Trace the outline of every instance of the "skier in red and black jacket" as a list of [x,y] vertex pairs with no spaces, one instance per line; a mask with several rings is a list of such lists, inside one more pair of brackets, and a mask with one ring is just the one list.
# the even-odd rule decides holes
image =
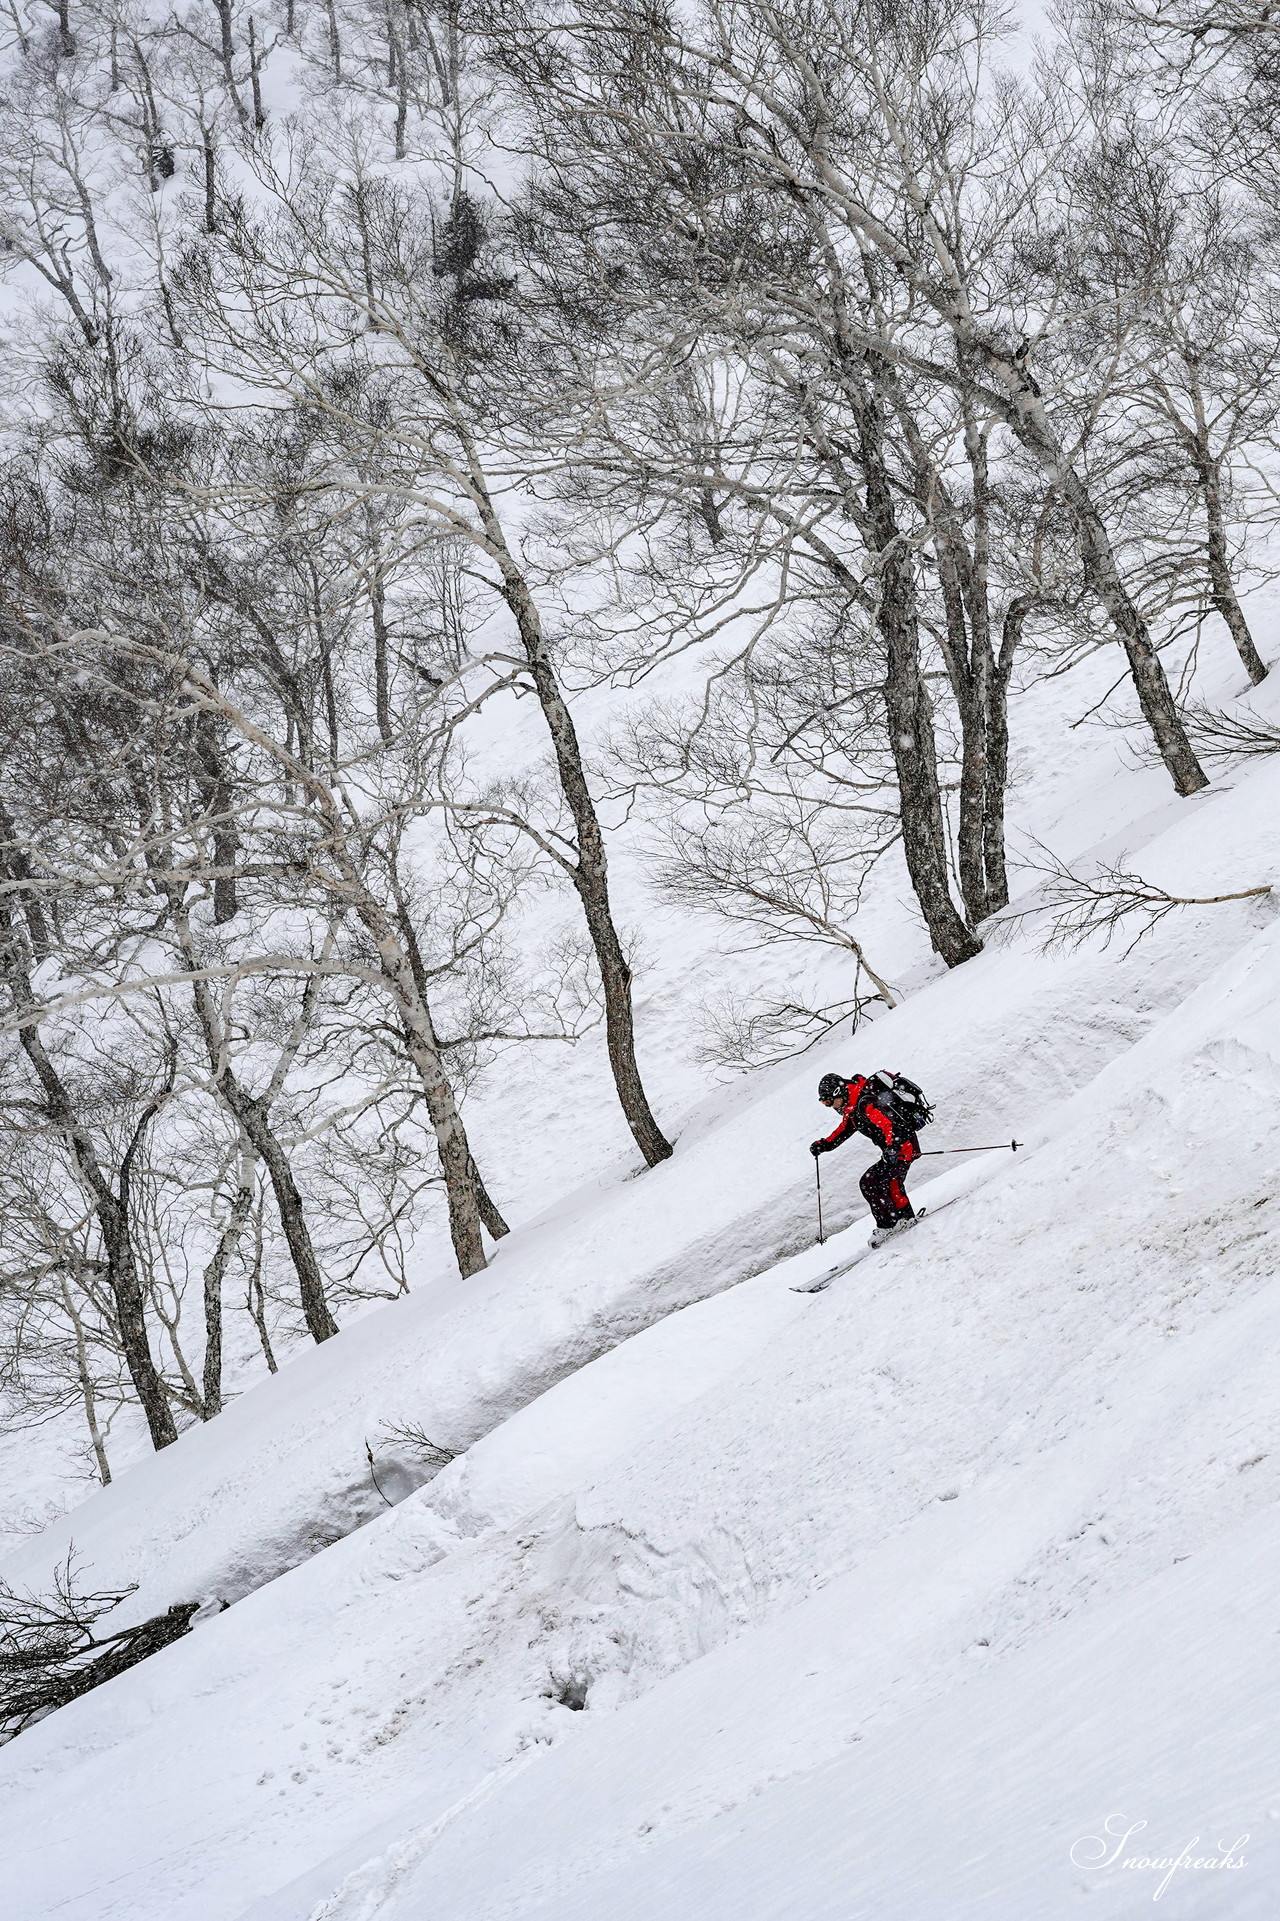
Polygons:
[[839,1123],[830,1135],[812,1142],[810,1152],[816,1157],[839,1146],[857,1133],[872,1141],[881,1151],[881,1158],[865,1170],[858,1185],[876,1220],[871,1245],[879,1245],[890,1233],[916,1219],[904,1185],[906,1174],[920,1152],[917,1136],[904,1127],[898,1106],[867,1076],[857,1075],[848,1080],[836,1074],[826,1074],[819,1083],[819,1101],[840,1113]]

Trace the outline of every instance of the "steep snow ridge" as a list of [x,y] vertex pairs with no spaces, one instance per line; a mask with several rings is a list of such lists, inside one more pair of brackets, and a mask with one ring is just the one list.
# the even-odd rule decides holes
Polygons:
[[[433,1409],[532,1403],[431,1484],[126,1677],[33,1729],[0,1758],[10,1789],[5,1857],[19,1913],[81,1921],[228,1921],[250,1902],[270,1921],[300,1921],[323,1897],[342,1921],[614,1912],[609,1866],[674,1846],[729,1805],[829,1761],[848,1741],[932,1741],[926,1706],[1026,1657],[1053,1669],[1060,1617],[1128,1604],[1137,1585],[1275,1499],[1277,1301],[1280,933],[1264,901],[1189,914],[1130,956],[1046,961],[1013,942],[925,989],[875,1033],[897,1065],[923,1067],[961,1125],[1040,1090],[1040,1147],[991,1177],[995,1156],[942,1177],[939,1193],[977,1184],[964,1203],[812,1300],[785,1286],[839,1250],[814,1250],[616,1345],[627,1326],[678,1305],[679,1208],[699,1209],[745,1266],[807,1215],[808,1187],[772,1171],[812,1124],[812,1077],[847,1050],[817,1050],[657,1173],[547,1222],[468,1291],[442,1287],[375,1317],[129,1480],[148,1491],[122,1503],[102,1496],[93,1557],[150,1558],[152,1598],[244,1534],[260,1539],[306,1495],[305,1424],[314,1421],[319,1486],[369,1405],[433,1422]],[[1227,834],[1253,883],[1274,871],[1280,770],[1264,769],[1161,835],[1143,869],[1191,888]],[[537,1357],[604,1345],[611,1313],[615,1349],[537,1399]],[[1054,1881],[1036,1906],[997,1908],[1000,1921],[1057,1920],[1071,1895]],[[734,1912],[778,1916],[776,1890],[753,1908],[748,1866]],[[725,1287],[720,1264],[679,1278],[696,1295]],[[80,1841],[71,1866],[56,1847],[72,1806]],[[254,1491],[267,1460],[287,1485]],[[849,1154],[834,1165],[848,1194],[857,1168]],[[645,1295],[660,1260],[673,1278]]]
[[731,1312],[723,1312],[724,1294],[682,1309],[618,1346],[530,1403],[442,1472],[430,1488],[429,1506],[465,1534],[509,1525],[587,1480],[606,1460],[636,1445],[741,1365],[804,1310],[804,1301],[777,1284],[778,1268],[733,1290]]

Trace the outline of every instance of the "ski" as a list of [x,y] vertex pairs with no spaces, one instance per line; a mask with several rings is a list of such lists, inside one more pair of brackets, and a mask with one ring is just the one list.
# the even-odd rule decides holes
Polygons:
[[[847,1260],[835,1266],[813,1280],[793,1285],[790,1291],[806,1294],[815,1294],[824,1290],[835,1280],[846,1274],[862,1262],[908,1236],[895,1236],[893,1241],[885,1242],[882,1247],[864,1247]],[[966,1196],[959,1195],[932,1208],[919,1208],[915,1216],[915,1224],[932,1217]]]
[[825,1273],[810,1281],[793,1285],[790,1290],[801,1294],[815,1294],[825,1290],[833,1281],[849,1271],[872,1253],[880,1250],[867,1247],[861,1250],[849,1260],[830,1269]]

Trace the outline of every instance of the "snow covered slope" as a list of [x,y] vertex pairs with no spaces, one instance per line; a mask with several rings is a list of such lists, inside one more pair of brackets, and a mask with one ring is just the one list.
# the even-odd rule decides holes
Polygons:
[[[1087,1839],[1122,1814],[1157,1856],[1249,1836],[1241,1869],[1185,1869],[1165,1894],[1171,1914],[1261,1915],[1274,1905],[1280,1782],[1269,1739],[1280,1661],[1268,1571],[1279,1483],[1280,925],[1267,899],[1185,911],[1135,949],[1043,956],[1026,927],[957,972],[927,981],[874,1030],[874,1056],[924,1079],[945,1115],[931,1146],[1026,1134],[1028,1152],[960,1160],[915,1184],[916,1199],[965,1198],[816,1298],[789,1289],[865,1238],[863,1222],[814,1249],[808,1140],[817,1073],[852,1064],[847,1041],[703,1100],[662,1169],[585,1187],[512,1236],[487,1274],[465,1285],[440,1278],[310,1354],[12,1556],[6,1578],[37,1583],[72,1540],[99,1582],[140,1578],[137,1613],[198,1595],[237,1602],[161,1655],[34,1728],[0,1755],[6,1912],[39,1921],[490,1921],[513,1917],[993,1916],[1002,1921],[1135,1912],[1160,1878],[1147,1868],[1089,1867]],[[1037,798],[1063,849],[1123,843],[1148,877],[1183,892],[1227,893],[1280,871],[1280,766],[1265,764],[1233,785],[1172,806],[1145,774],[1118,775],[1107,806],[1046,770]],[[378,1440],[381,1424],[409,1419],[462,1454],[439,1475]],[[826,1166],[834,1218],[853,1218],[858,1162],[852,1149]]]
[[[214,1424],[186,1434],[180,1448],[151,1457],[9,1558],[10,1578],[39,1580],[72,1541],[103,1584],[142,1582],[131,1611],[139,1616],[183,1599],[235,1601],[384,1509],[369,1472],[366,1444],[377,1447],[379,1484],[396,1499],[430,1472],[410,1451],[378,1440],[385,1424],[417,1423],[449,1450],[464,1450],[554,1383],[672,1310],[733,1285],[814,1239],[813,1165],[799,1149],[815,1127],[814,1080],[823,1069],[847,1065],[848,1045],[835,1042],[800,1061],[705,1099],[683,1127],[677,1157],[638,1180],[621,1177],[568,1198],[502,1246],[486,1273],[465,1283],[443,1271],[427,1287],[348,1330],[340,1341],[302,1355],[280,1380],[244,1396]],[[1031,1139],[1063,1101],[1141,1037],[1271,913],[1270,902],[1221,906],[1171,924],[1124,959],[1109,951],[1046,958],[1023,936],[995,946],[961,971],[934,979],[874,1029],[877,1055],[927,1083],[944,1119],[929,1137],[936,1148],[1019,1133]],[[1159,809],[1143,861],[1151,879],[1220,892],[1277,867],[1276,774],[1268,768],[1229,793]],[[827,1225],[864,1217],[853,1174],[857,1148],[827,1166]]]

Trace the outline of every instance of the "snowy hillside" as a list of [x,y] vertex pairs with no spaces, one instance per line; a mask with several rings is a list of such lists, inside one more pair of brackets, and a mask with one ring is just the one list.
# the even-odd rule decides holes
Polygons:
[[[38,1585],[71,1540],[101,1585],[138,1579],[137,1618],[184,1599],[233,1601],[172,1647],[27,1731],[1,1754],[6,1911],[32,1921],[443,1921],[599,1917],[992,1917],[1000,1921],[1137,1913],[1163,1874],[1122,1860],[1235,1850],[1242,1867],[1183,1868],[1163,1897],[1174,1916],[1269,1916],[1280,1862],[1280,1785],[1270,1733],[1280,1701],[1280,1647],[1275,1624],[1280,1212],[1280,922],[1268,897],[1180,911],[1139,944],[1045,955],[1033,917],[957,971],[929,976],[869,1030],[691,1101],[670,1163],[560,1195],[469,1282],[436,1273],[117,1481],[9,1558],[7,1580]],[[1102,735],[1067,785],[1049,755],[1021,785],[1018,823],[1072,856],[1118,851],[1170,892],[1217,895],[1262,884],[1280,868],[1280,766],[1273,758],[1179,803]],[[1019,1137],[1023,1151],[936,1162],[912,1178],[917,1204],[957,1203],[814,1297],[791,1290],[865,1242],[856,1148],[824,1164],[837,1235],[816,1248],[808,1154],[819,1072],[885,1063],[918,1076],[939,1104],[930,1147]],[[384,1422],[417,1422],[458,1457],[441,1472],[379,1444],[379,1495],[364,1453]]]
[[1280,20],[1268,0],[1060,0],[1014,13],[992,0],[324,0],[5,0],[0,62],[0,1921],[1123,1921],[1273,1921],[1280,1875],[1280,216]]

